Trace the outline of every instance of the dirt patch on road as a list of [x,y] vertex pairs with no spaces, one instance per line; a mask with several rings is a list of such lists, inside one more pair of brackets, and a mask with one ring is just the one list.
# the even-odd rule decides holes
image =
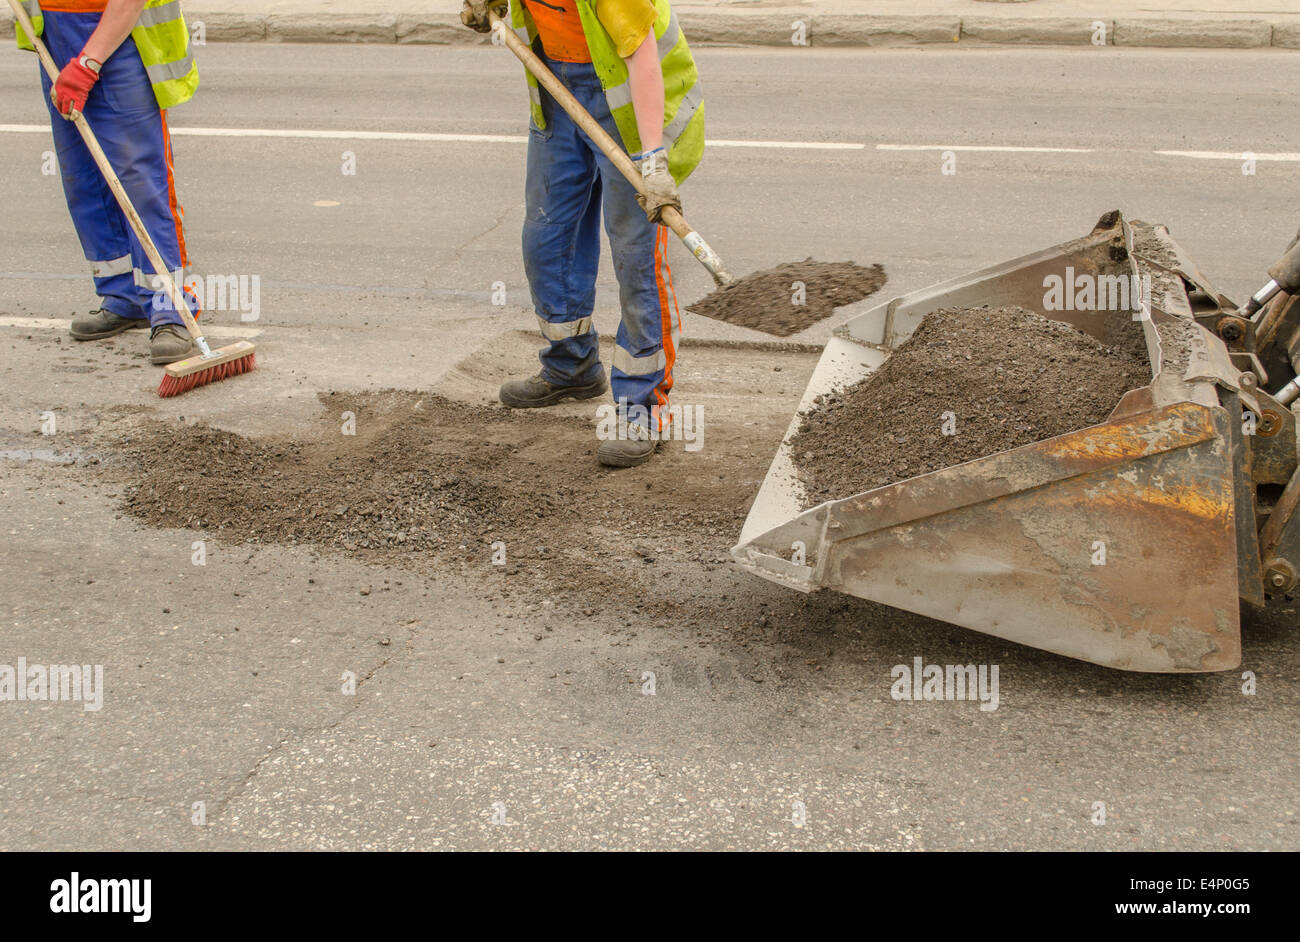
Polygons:
[[[432,572],[462,569],[500,580],[505,595],[528,585],[591,604],[627,593],[653,599],[652,564],[721,565],[738,532],[755,488],[747,479],[759,479],[782,433],[775,422],[753,429],[710,428],[707,446],[692,454],[678,440],[663,443],[660,454],[643,467],[611,473],[595,464],[595,420],[471,405],[428,394],[388,392],[321,396],[328,416],[313,434],[281,439],[251,438],[202,424],[143,423],[122,436],[102,470],[120,484],[124,511],[153,526],[195,528],[232,543],[308,544]],[[348,413],[355,415],[355,434],[342,434]],[[752,449],[756,435],[771,444]],[[536,579],[505,580],[520,574]]]
[[944,309],[930,314],[875,374],[852,386],[818,398],[814,409],[805,414],[791,447],[808,496],[808,507],[1103,422],[1126,390],[1150,383],[1150,371],[1136,334],[1110,346],[1074,328],[1021,308]]
[[[895,664],[900,627],[932,625],[921,617],[826,592],[807,597],[737,570],[727,556],[790,417],[784,409],[734,422],[714,421],[702,450],[688,454],[680,442],[668,442],[646,466],[607,472],[596,466],[593,421],[540,410],[518,413],[409,392],[322,395],[326,418],[289,438],[248,437],[195,422],[126,421],[96,441],[103,463],[86,470],[111,488],[124,512],[154,528],[189,528],[222,545],[304,544],[379,565],[395,565],[431,580],[465,581],[500,614],[500,624],[483,630],[521,629],[538,642],[601,637],[602,644],[624,645],[649,632],[675,683],[695,647],[724,644],[730,669],[756,684],[807,686],[809,678],[856,670],[877,641],[892,647],[881,658]],[[286,582],[305,583],[319,574],[310,567],[283,574]],[[979,645],[954,628],[937,625],[938,637]],[[459,612],[433,612],[430,620],[455,625]],[[355,413],[355,435],[341,435],[345,412]],[[357,585],[362,595],[385,592],[385,584]],[[497,541],[505,546],[505,565],[493,564]],[[712,685],[718,676],[690,676],[691,684]]]
[[[523,516],[522,501],[510,499],[503,489],[512,486],[525,491],[505,467],[510,448],[501,419],[485,410],[440,400],[410,401],[406,421],[396,422],[390,412],[377,423],[367,405],[351,399],[348,411],[359,416],[355,434],[344,434],[343,423],[317,440],[256,440],[205,425],[183,426],[152,425],[143,430],[133,455],[145,470],[141,478],[126,489],[126,510],[148,523],[232,532],[235,536],[266,543],[317,543],[352,550],[406,546],[415,551],[437,550],[513,528]],[[476,425],[483,430],[480,450],[469,457],[447,427],[464,430]],[[536,515],[547,515],[564,496],[564,487],[549,493],[528,494]]]
[[810,258],[800,262],[788,263],[743,277],[734,284],[717,290],[686,308],[693,313],[782,337],[794,334],[831,315],[835,308],[858,301],[876,292],[887,281],[883,266],[864,267],[851,262],[831,263],[816,262]]

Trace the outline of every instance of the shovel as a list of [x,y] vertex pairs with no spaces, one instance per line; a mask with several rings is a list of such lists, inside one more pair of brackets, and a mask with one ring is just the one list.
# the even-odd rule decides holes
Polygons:
[[[496,12],[489,10],[489,18],[495,33],[597,146],[639,193],[643,194],[641,174],[627,153],[601,126]],[[719,288],[730,286],[736,281],[727,271],[721,259],[675,208],[665,207],[661,215],[662,223],[677,235],[685,246],[708,271]]]

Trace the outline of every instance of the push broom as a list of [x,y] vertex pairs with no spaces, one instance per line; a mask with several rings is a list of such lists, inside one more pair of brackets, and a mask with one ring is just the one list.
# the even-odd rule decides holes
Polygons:
[[[74,111],[74,123],[144,250],[162,286],[200,352],[195,356],[164,366],[165,374],[157,391],[160,397],[174,396],[194,388],[246,372],[254,368],[254,344],[243,340],[215,350],[210,347],[189,310],[185,297],[170,272],[84,116]],[[29,16],[18,0],[8,1],[21,28],[31,40],[51,81],[57,81],[59,71],[46,47],[37,35]]]
[[[489,10],[489,17],[492,27],[501,40],[563,108],[639,193],[643,193],[641,173],[627,153],[586,110],[573,94],[561,83],[533,51],[496,12]],[[664,207],[661,216],[662,222],[679,237],[685,246],[708,271],[718,287],[728,287],[736,282],[728,272],[721,259],[700,235],[686,221],[680,212],[672,207]]]

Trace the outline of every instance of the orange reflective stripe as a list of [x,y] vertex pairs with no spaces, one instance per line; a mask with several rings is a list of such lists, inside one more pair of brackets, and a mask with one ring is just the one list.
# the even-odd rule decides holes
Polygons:
[[188,261],[183,230],[183,221],[184,213],[183,208],[179,203],[176,195],[174,165],[171,140],[166,117],[166,110],[160,112],[164,145],[165,161],[167,170],[169,203],[176,231],[181,265],[182,269],[188,265]]
[[654,391],[656,403],[652,410],[657,428],[662,431],[670,417],[660,412],[670,404],[668,395],[673,385],[672,371],[675,361],[675,345],[672,334],[674,312],[680,328],[680,316],[671,279],[671,273],[668,262],[668,228],[658,225],[655,249],[655,274],[660,304],[662,344],[665,359],[664,376]]
[[108,0],[41,0],[40,7],[44,12],[104,12],[107,7]]
[[680,333],[682,326],[679,307],[675,293],[675,288],[673,284],[670,265],[667,260],[667,247],[669,240],[667,227],[660,227],[663,229],[662,236],[665,244],[664,263],[664,268],[667,281],[668,291],[669,296],[672,302],[672,313],[676,316],[677,328]]
[[[174,165],[171,141],[165,110],[160,111],[164,144],[165,161],[167,170],[169,203],[176,232],[181,271],[188,267],[188,259],[183,227],[184,211],[176,196]],[[194,317],[198,318],[202,314],[201,300],[196,289],[197,282],[191,282],[180,287],[195,301]]]
[[575,0],[525,0],[527,10],[531,14],[538,31],[544,51],[551,59],[570,62],[591,62],[592,60]]

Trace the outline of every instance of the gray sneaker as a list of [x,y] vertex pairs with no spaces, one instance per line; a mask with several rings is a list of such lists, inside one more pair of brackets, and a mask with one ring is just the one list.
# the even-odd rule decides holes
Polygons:
[[90,341],[108,338],[132,329],[140,329],[150,326],[147,318],[125,318],[103,309],[97,309],[84,314],[79,314],[71,320],[70,335],[77,341]]
[[624,468],[636,466],[644,463],[650,459],[656,451],[658,443],[652,439],[648,430],[640,424],[624,424],[619,427],[619,439],[602,441],[597,450],[597,459],[600,464],[610,467]]
[[198,353],[198,349],[189,335],[181,326],[166,324],[152,330],[150,342],[150,362],[155,365],[164,365],[185,359]]
[[579,386],[568,386],[552,385],[543,378],[540,373],[526,379],[508,381],[500,387],[499,396],[501,402],[511,408],[522,409],[543,407],[553,405],[565,399],[586,400],[602,395],[608,386],[603,371],[596,380],[590,384]]

